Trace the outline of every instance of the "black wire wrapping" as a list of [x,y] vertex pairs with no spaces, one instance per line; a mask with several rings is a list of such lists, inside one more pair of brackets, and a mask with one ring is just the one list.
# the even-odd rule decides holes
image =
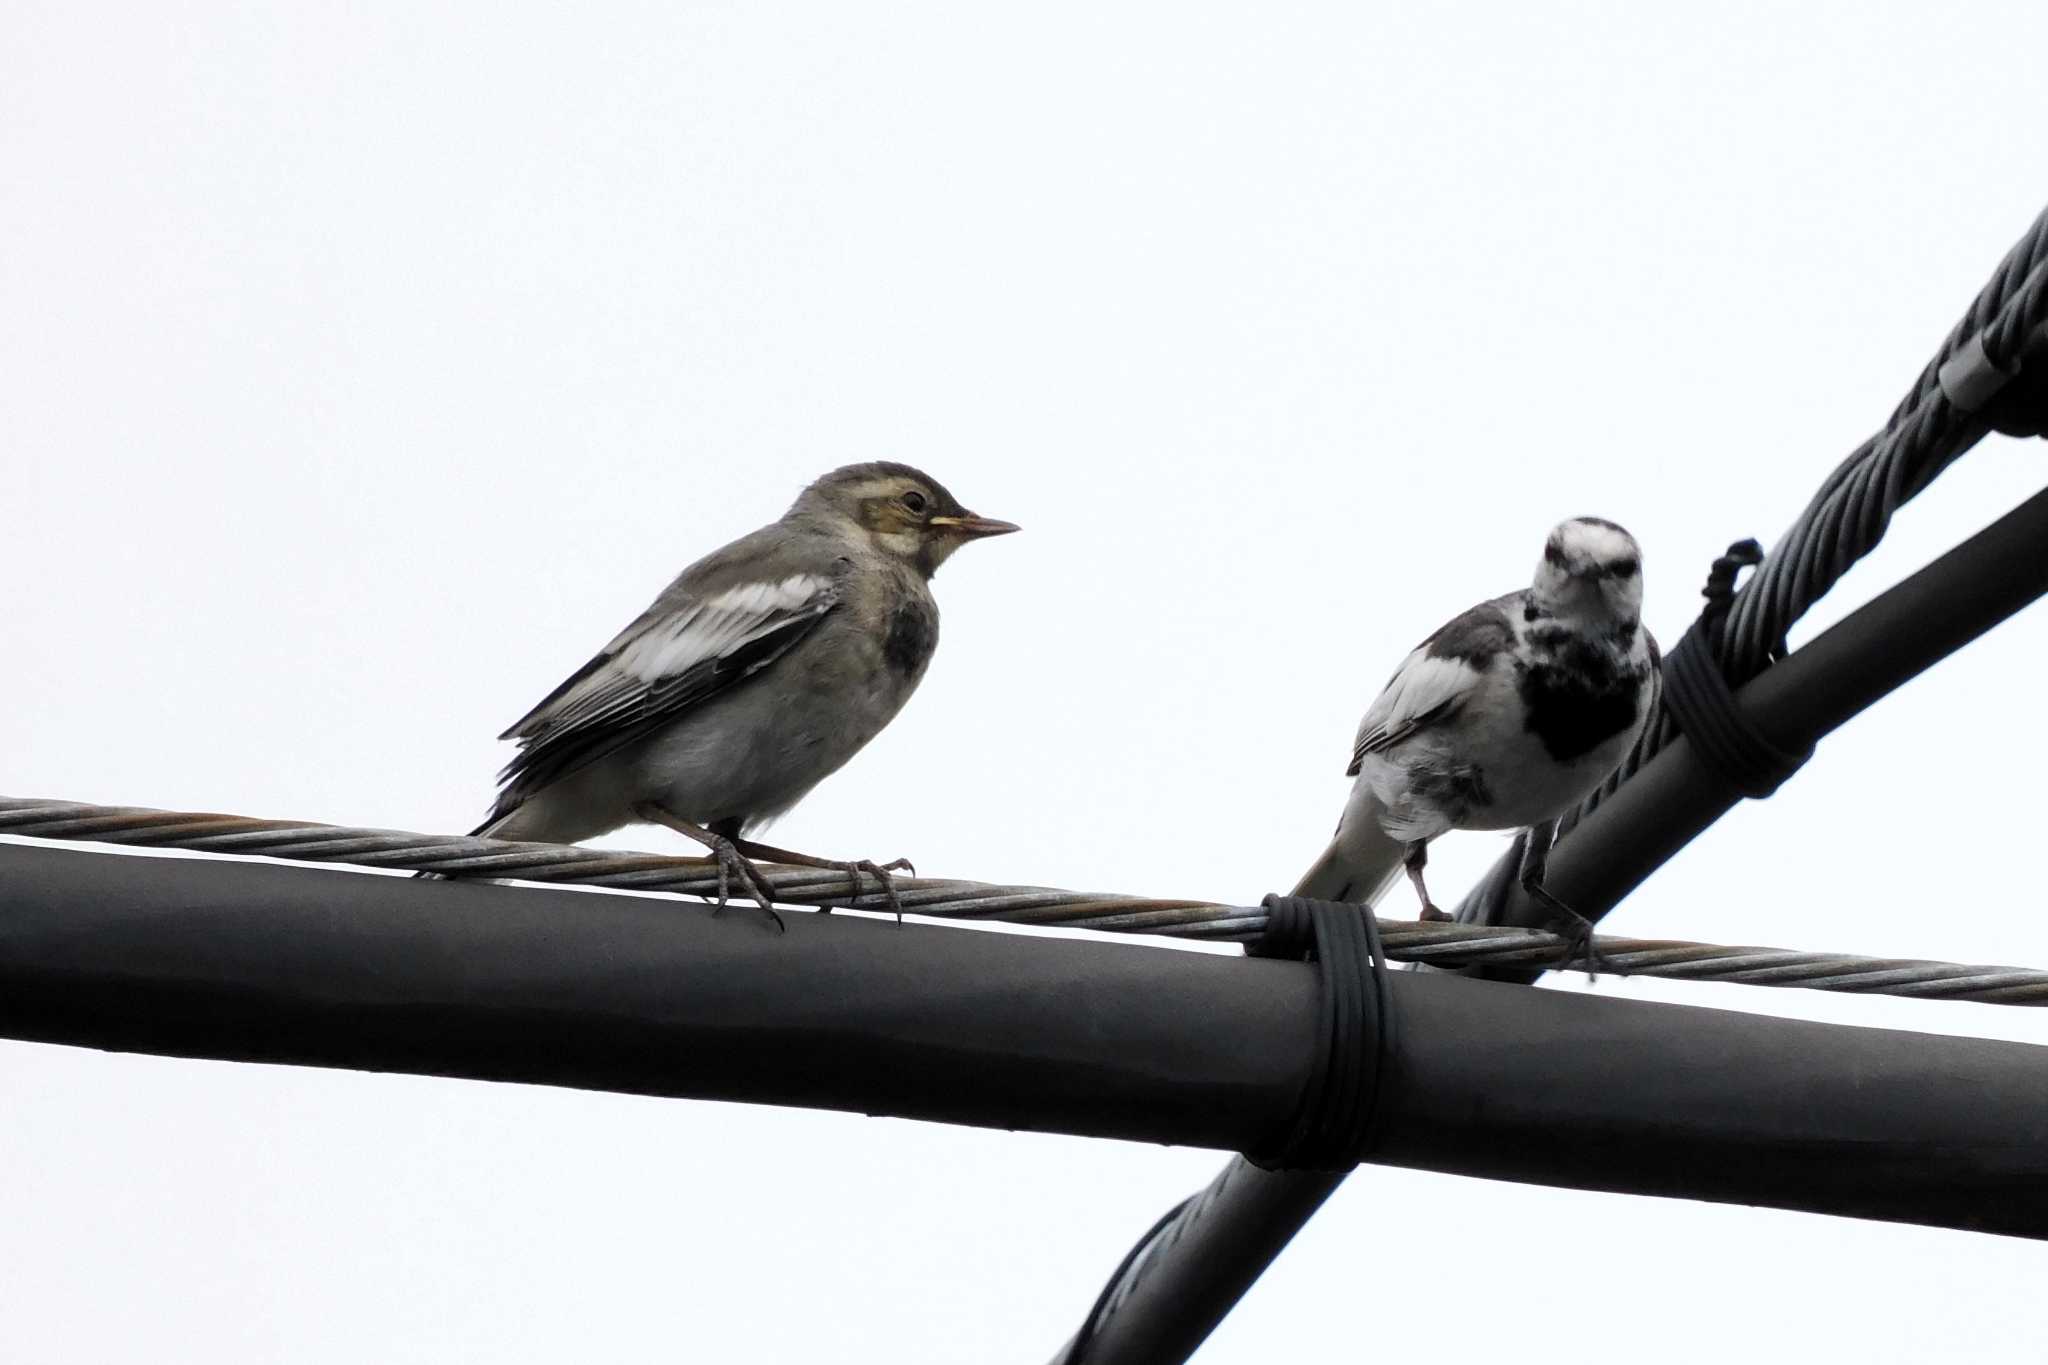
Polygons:
[[[1382,1090],[1391,1071],[1395,1023],[1386,959],[1376,920],[1369,909],[1351,904],[1269,894],[1262,903],[1268,917],[1264,933],[1244,946],[1247,956],[1319,963],[1319,1012],[1314,1053],[1298,1110],[1284,1134],[1246,1160],[1269,1170],[1349,1171],[1376,1148],[1379,1139]],[[1082,1365],[1121,1291],[1129,1287],[1140,1264],[1215,1188],[1210,1187],[1176,1204],[1135,1241],[1104,1283],[1079,1328],[1052,1365]]]
[[1314,961],[1320,965],[1319,1017],[1314,1057],[1299,1109],[1285,1133],[1246,1159],[1267,1170],[1346,1171],[1374,1152],[1379,1136],[1380,1097],[1391,1071],[1395,1024],[1386,958],[1374,915],[1355,904],[1270,895],[1262,902],[1269,916],[1265,935],[1247,946],[1248,956]]
[[1811,757],[1811,748],[1801,751],[1785,749],[1757,730],[1742,711],[1715,658],[1738,571],[1761,563],[1762,547],[1753,538],[1737,542],[1714,562],[1702,594],[1708,601],[1697,619],[1663,662],[1663,707],[1678,730],[1689,738],[1709,767],[1736,792],[1753,799],[1768,797]]

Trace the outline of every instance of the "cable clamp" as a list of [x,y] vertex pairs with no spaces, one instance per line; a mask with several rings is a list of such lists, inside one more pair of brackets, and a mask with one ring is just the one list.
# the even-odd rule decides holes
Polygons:
[[1984,345],[1983,333],[1979,330],[1938,370],[1937,381],[1942,392],[1952,406],[1964,412],[1974,413],[1983,409],[2016,375],[2018,371],[2004,369],[1992,361]]

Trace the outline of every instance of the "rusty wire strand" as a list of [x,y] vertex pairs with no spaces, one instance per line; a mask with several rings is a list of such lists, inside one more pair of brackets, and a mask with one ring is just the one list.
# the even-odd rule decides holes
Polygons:
[[[0,797],[0,835],[183,850],[704,896],[716,894],[718,873],[712,860],[243,817]],[[1601,936],[1594,939],[1603,969],[1614,974],[2017,1005],[2048,1005],[2048,971],[1678,941]],[[898,877],[895,884],[904,910],[925,916],[1228,942],[1256,939],[1266,927],[1265,910],[1199,900],[1146,898],[947,879]],[[1476,964],[1559,965],[1569,948],[1567,938],[1544,930],[1380,919],[1386,953],[1394,960],[1449,967]],[[825,908],[887,909],[881,890],[865,886],[856,896],[845,872],[763,864],[778,903]]]

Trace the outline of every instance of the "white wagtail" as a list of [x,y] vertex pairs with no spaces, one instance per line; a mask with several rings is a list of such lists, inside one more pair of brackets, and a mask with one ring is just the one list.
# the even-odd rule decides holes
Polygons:
[[745,832],[786,811],[863,747],[897,714],[921,680],[937,643],[939,616],[928,581],[943,561],[968,540],[1014,532],[1016,525],[974,515],[933,478],[907,465],[878,462],[841,467],[809,485],[782,518],[692,564],[597,655],[502,735],[521,746],[501,775],[496,805],[476,833],[504,839],[574,843],[638,821],[665,825],[708,847],[718,861],[720,905],[735,875],[773,917],[772,892],[748,858],[823,867],[874,875],[895,904],[888,871],[910,865],[824,859],[746,841]]
[[1549,535],[1531,587],[1480,604],[1452,619],[1409,654],[1361,721],[1347,774],[1357,778],[1332,842],[1295,889],[1295,895],[1375,904],[1404,868],[1421,901],[1423,920],[1451,919],[1430,900],[1423,878],[1428,842],[1447,830],[1527,830],[1520,881],[1533,897],[1570,923],[1576,943],[1590,936],[1590,924],[1541,887],[1556,820],[1590,793],[1619,766],[1645,725],[1653,703],[1659,653],[1641,623],[1641,555],[1636,541],[1622,527],[1598,518],[1576,518],[1559,524]]

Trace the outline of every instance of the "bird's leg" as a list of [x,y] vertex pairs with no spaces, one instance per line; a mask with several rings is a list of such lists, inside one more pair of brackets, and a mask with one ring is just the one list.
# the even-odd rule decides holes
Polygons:
[[[737,845],[746,856],[756,859],[847,872],[851,882],[851,899],[858,900],[862,893],[861,873],[869,873],[879,883],[891,912],[901,921],[903,910],[890,873],[905,870],[915,876],[915,867],[908,859],[899,858],[885,864],[878,864],[870,860],[832,860],[741,839]],[[831,906],[819,906],[820,913],[829,913]]]
[[1427,860],[1427,839],[1416,839],[1408,842],[1403,862],[1403,866],[1421,902],[1420,920],[1425,922],[1438,921],[1451,921],[1454,917],[1434,904],[1427,891],[1423,875]]
[[656,803],[646,802],[634,806],[634,814],[644,821],[665,826],[701,844],[711,851],[716,861],[719,879],[717,909],[722,910],[728,902],[729,877],[736,875],[780,931],[787,928],[773,904],[774,890],[739,850],[734,839],[681,819]]
[[1560,965],[1566,967],[1583,959],[1590,980],[1597,980],[1600,957],[1593,943],[1593,923],[1553,894],[1544,886],[1548,856],[1555,839],[1556,820],[1542,822],[1524,831],[1519,880],[1523,891],[1568,926],[1561,931],[1567,938],[1567,952]]

